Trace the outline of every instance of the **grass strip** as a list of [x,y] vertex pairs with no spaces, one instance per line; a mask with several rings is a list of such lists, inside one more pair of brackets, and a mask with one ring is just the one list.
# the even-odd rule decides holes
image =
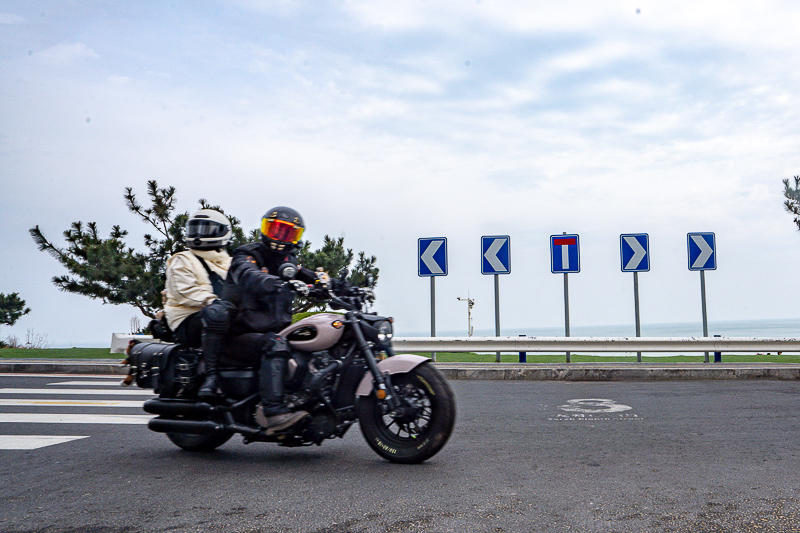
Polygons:
[[[111,354],[108,348],[29,349],[3,348],[0,352],[0,359],[25,359],[30,358],[53,359],[108,359],[123,360],[124,354]],[[744,354],[723,354],[722,361],[726,363],[800,363],[800,354],[790,354],[778,355],[773,353],[768,355]],[[495,362],[496,353],[467,353],[437,352],[437,361],[457,363],[462,362]],[[604,356],[584,355],[571,353],[571,361],[575,363],[636,362],[636,355],[618,355]],[[642,355],[642,362],[651,363],[704,363],[704,354],[698,354],[657,357]],[[541,354],[529,352],[527,356],[527,363],[566,363],[566,354]],[[519,362],[519,355],[515,353],[502,353],[501,358],[502,362],[513,363]],[[419,353],[419,355],[430,356],[430,353]],[[713,362],[713,353],[709,359]]]

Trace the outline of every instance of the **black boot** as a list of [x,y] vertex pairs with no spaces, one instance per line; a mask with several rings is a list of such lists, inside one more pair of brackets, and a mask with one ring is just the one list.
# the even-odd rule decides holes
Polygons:
[[289,407],[284,404],[284,377],[286,366],[286,359],[281,357],[272,357],[270,358],[262,358],[259,379],[259,387],[262,400],[256,411],[256,420],[259,425],[268,429],[268,434],[289,428],[309,414],[305,411],[290,412]]
[[201,344],[205,366],[205,379],[198,392],[198,396],[202,398],[210,398],[218,396],[218,359],[222,349],[223,335],[206,331],[202,333]]

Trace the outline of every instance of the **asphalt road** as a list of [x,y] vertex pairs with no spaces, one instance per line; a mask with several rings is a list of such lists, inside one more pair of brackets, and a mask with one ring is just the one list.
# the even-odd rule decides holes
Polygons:
[[[439,454],[421,466],[387,464],[369,449],[356,426],[342,439],[311,448],[287,449],[264,443],[245,445],[236,437],[213,454],[195,455],[176,449],[164,436],[149,432],[137,417],[143,413],[132,404],[108,405],[116,401],[139,402],[148,396],[118,396],[113,377],[32,377],[1,375],[0,380],[0,532],[62,532],[115,533],[206,531],[245,532],[528,532],[745,532],[753,531],[800,532],[800,479],[796,467],[800,450],[800,383],[781,381],[605,382],[451,381],[458,398],[458,418],[452,439]],[[113,415],[90,423],[67,423],[65,414]],[[107,403],[62,406],[63,399]],[[51,445],[28,450],[12,448],[44,442]],[[26,422],[25,415],[47,416],[39,422]],[[35,440],[32,435],[52,437],[50,441]],[[59,437],[85,437],[53,443]],[[51,393],[68,388],[77,394]],[[62,414],[61,422],[53,422],[52,414]]]

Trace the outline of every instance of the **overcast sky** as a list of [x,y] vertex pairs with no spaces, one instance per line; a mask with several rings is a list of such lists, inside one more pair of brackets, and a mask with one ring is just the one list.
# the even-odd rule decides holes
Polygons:
[[499,277],[502,334],[516,335],[523,328],[563,326],[563,276],[550,273],[549,235],[565,232],[580,234],[581,272],[570,276],[571,326],[629,324],[633,333],[633,281],[620,267],[620,233],[649,233],[651,270],[639,275],[642,322],[697,322],[701,334],[700,279],[687,268],[687,232],[716,232],[718,270],[706,273],[709,320],[798,318],[800,236],[782,205],[782,180],[800,173],[800,3],[789,1],[593,1],[435,0],[133,2],[6,0],[0,4],[0,208],[2,212],[0,293],[18,292],[33,311],[0,335],[46,334],[53,346],[104,345],[114,332],[127,332],[136,310],[57,291],[50,279],[65,272],[53,258],[37,250],[27,231],[36,224],[55,242],[73,221],[96,221],[105,235],[118,223],[131,232],[127,243],[142,250],[145,227],[124,207],[123,192],[130,185],[144,200],[147,180],[177,187],[180,211],[193,211],[201,197],[219,205],[254,229],[269,206],[290,205],[306,217],[306,236],[316,247],[326,233],[376,257],[381,270],[376,311],[395,316],[398,334],[424,333],[430,329],[430,281],[418,275],[418,238],[447,237],[449,276],[436,278],[437,329],[466,331],[466,305],[456,297],[474,297],[475,329],[494,329],[494,276],[481,275],[480,236],[510,235],[512,274]]

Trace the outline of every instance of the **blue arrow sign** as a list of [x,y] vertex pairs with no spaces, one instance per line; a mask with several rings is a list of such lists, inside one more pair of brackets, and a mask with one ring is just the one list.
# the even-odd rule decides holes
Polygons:
[[550,235],[551,265],[551,273],[576,273],[580,271],[579,236],[576,234]]
[[650,270],[649,241],[649,236],[646,234],[624,234],[620,235],[620,246],[621,268],[622,272],[645,272]]
[[418,239],[418,276],[422,277],[447,276],[447,240],[443,237],[439,238],[422,238]]
[[715,235],[712,231],[704,233],[687,233],[688,259],[688,267],[691,271],[714,270],[717,268],[716,262]]
[[481,236],[481,273],[486,275],[493,274],[510,274],[510,236]]

